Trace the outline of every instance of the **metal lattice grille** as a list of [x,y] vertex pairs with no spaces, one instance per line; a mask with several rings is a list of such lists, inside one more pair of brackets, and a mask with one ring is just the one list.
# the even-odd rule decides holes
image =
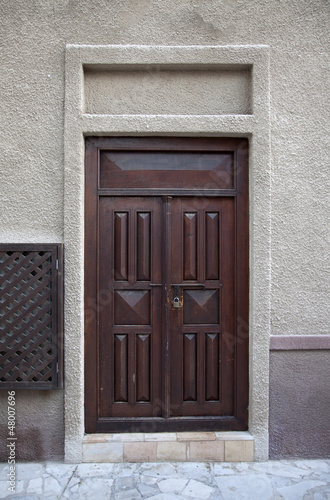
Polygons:
[[0,249],[0,387],[48,388],[57,387],[58,361],[57,306],[57,282],[56,255],[57,245],[52,248],[29,250],[6,250]]

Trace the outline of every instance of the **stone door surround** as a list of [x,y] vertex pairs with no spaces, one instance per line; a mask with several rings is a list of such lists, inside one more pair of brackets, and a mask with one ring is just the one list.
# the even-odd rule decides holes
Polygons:
[[[84,308],[84,136],[132,136],[228,136],[249,138],[250,201],[250,352],[249,431],[254,441],[256,460],[268,459],[268,391],[269,369],[270,302],[270,138],[269,111],[269,55],[267,46],[160,46],[114,45],[104,46],[66,45],[64,155],[65,184],[64,189],[65,296],[65,461],[78,462],[83,460],[82,452],[84,440]],[[132,104],[129,99],[135,96],[135,88],[142,80],[145,84],[144,98]],[[182,91],[187,85],[193,100],[182,102]],[[163,91],[163,107],[158,114],[158,87]],[[173,88],[178,88],[177,106]],[[203,85],[196,84],[201,77]]]

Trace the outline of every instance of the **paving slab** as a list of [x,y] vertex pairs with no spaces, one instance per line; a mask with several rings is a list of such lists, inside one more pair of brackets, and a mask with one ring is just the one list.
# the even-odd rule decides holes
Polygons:
[[193,479],[191,479],[188,484],[183,491],[182,494],[185,498],[185,496],[192,498],[197,498],[201,500],[208,500],[214,491],[214,488],[211,487],[199,481],[197,481]]
[[249,500],[251,499],[256,500],[273,500],[275,498],[275,489],[271,479],[267,474],[261,473],[256,473],[254,471],[248,474],[244,473],[244,474],[216,477],[216,481],[218,488],[225,500]]
[[0,463],[0,498],[20,500],[76,500],[84,499],[101,500],[239,500],[330,500],[330,460],[321,460],[289,460],[261,462],[236,462],[230,463],[206,462],[136,463],[85,463],[81,464],[45,463],[21,463],[16,465],[16,488],[14,492],[8,490],[8,465]]
[[284,500],[299,500],[305,497],[308,492],[317,492],[317,488],[321,486],[327,486],[326,483],[321,482],[316,480],[308,480],[306,481],[301,481],[298,483],[293,484],[289,486],[278,488],[278,492],[283,496]]

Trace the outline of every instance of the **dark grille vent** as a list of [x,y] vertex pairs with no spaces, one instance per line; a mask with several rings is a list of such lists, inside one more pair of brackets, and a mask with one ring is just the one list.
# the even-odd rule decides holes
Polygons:
[[0,388],[49,389],[61,387],[62,382],[62,282],[62,245],[9,245],[0,245]]

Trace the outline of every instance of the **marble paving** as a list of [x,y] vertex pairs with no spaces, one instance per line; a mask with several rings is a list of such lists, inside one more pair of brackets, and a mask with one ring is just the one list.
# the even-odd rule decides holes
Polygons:
[[46,463],[21,463],[16,465],[16,479],[15,492],[8,491],[8,465],[0,463],[0,498],[11,498],[29,500],[50,499],[137,500],[145,499],[154,500],[326,500],[330,500],[330,460],[280,460],[282,461],[223,463],[218,462],[134,463],[99,463],[67,464],[50,462]]

